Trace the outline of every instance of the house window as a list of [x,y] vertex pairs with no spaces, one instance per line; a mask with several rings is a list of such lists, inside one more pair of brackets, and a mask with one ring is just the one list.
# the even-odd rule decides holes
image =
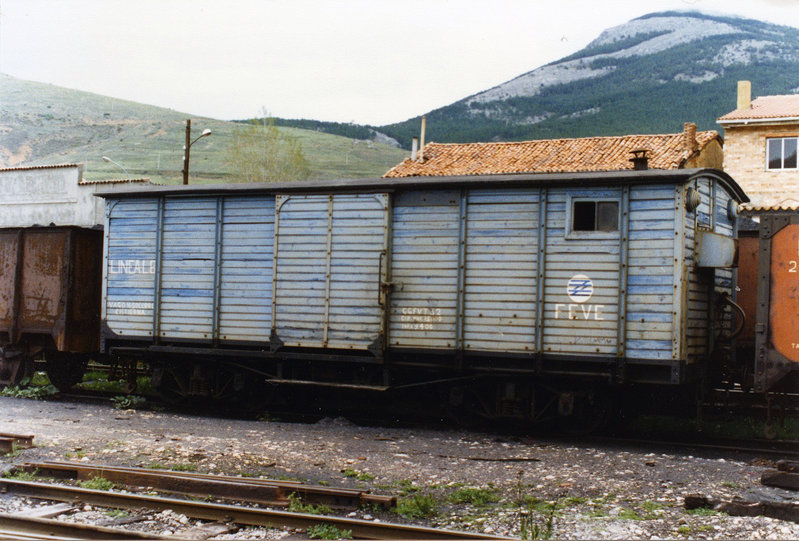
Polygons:
[[619,201],[604,201],[572,200],[572,232],[616,232],[619,228]]
[[783,138],[771,138],[767,139],[767,169],[771,170],[792,169],[797,169],[797,142],[799,138],[795,137],[787,137]]

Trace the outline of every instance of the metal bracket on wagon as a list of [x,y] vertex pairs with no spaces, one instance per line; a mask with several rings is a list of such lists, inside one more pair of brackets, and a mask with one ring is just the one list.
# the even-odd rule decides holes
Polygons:
[[272,329],[270,335],[269,341],[270,351],[274,353],[281,349],[284,345],[284,343],[277,334],[275,329]]
[[381,332],[375,339],[372,343],[368,345],[367,350],[374,355],[377,359],[382,359],[384,354],[384,336]]

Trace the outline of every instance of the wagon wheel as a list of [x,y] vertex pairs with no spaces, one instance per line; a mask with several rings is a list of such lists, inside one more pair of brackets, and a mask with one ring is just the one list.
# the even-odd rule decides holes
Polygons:
[[34,372],[33,359],[24,354],[23,352],[7,348],[0,348],[0,389],[4,389],[7,386],[18,386],[27,378],[32,377]]
[[70,391],[77,383],[81,382],[85,373],[88,363],[88,355],[79,353],[60,352],[54,351],[46,353],[46,372],[51,383],[60,391],[65,393]]
[[560,419],[560,428],[565,432],[572,435],[586,435],[599,432],[609,425],[613,415],[613,404],[610,393],[603,390],[594,389],[576,395],[574,402],[573,413]]
[[190,395],[190,378],[191,374],[188,368],[179,364],[160,364],[153,367],[151,381],[153,388],[166,403],[174,405],[187,400]]

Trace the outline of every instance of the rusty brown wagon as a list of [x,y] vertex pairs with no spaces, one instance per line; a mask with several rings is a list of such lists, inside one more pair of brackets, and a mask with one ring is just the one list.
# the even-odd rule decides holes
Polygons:
[[67,226],[0,228],[0,386],[16,385],[32,375],[35,360],[46,359],[47,373],[52,383],[61,390],[67,389],[82,379],[88,359],[100,348],[100,315],[102,243],[102,230]]

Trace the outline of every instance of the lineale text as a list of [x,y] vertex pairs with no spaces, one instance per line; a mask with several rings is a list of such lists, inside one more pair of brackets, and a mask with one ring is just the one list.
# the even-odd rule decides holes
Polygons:
[[109,260],[108,269],[109,274],[155,274],[155,260],[135,260]]

